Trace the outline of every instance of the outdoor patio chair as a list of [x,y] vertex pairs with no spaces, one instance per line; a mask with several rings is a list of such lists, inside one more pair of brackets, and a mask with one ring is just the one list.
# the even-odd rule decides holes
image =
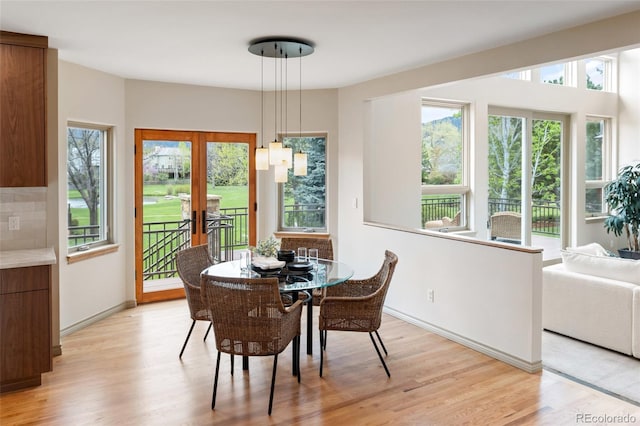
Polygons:
[[278,278],[234,278],[203,275],[201,282],[203,299],[212,321],[218,351],[216,365],[211,408],[215,408],[221,353],[223,352],[244,357],[257,356],[274,356],[268,411],[271,415],[278,355],[293,341],[293,359],[294,373],[300,382],[300,321],[303,302],[299,300],[286,309],[281,300],[278,284]]
[[521,240],[521,213],[510,211],[505,211],[503,212],[498,212],[493,214],[490,219],[491,229],[491,239],[495,240],[499,238],[504,240],[519,241]]
[[386,249],[384,261],[379,271],[372,277],[360,280],[352,279],[338,285],[327,287],[325,296],[320,303],[319,323],[321,352],[320,367],[320,377],[323,372],[323,356],[326,349],[328,330],[343,331],[368,332],[375,349],[388,377],[390,377],[390,373],[373,336],[374,332],[386,355],[387,351],[378,332],[381,322],[383,304],[399,257],[392,252]]

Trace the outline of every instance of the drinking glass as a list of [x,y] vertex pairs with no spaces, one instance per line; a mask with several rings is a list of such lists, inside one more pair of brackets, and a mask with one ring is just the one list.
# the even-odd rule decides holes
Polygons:
[[303,247],[299,247],[297,251],[299,261],[306,261],[307,259],[307,248]]
[[318,261],[318,249],[316,248],[310,248],[308,251],[309,260],[312,264],[314,269],[317,269]]
[[247,271],[250,269],[251,263],[251,252],[248,250],[244,250],[240,252],[240,265],[241,271]]

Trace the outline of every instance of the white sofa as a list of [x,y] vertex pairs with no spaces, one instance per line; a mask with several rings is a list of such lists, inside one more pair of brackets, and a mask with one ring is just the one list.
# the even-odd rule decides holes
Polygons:
[[640,359],[640,261],[610,257],[602,247],[596,244],[566,250],[562,252],[563,263],[549,266],[543,268],[543,310],[542,314],[543,328],[555,332],[632,356]]

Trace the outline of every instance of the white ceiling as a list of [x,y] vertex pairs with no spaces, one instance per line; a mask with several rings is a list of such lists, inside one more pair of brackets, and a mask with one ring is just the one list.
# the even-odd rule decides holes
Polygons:
[[607,0],[501,1],[244,1],[22,1],[0,0],[0,28],[9,31],[49,36],[49,46],[58,49],[60,59],[127,78],[223,87],[260,89],[260,58],[247,52],[249,41],[259,37],[279,35],[305,38],[315,43],[315,53],[303,59],[303,88],[337,88],[405,70],[640,9],[640,0],[628,1]]

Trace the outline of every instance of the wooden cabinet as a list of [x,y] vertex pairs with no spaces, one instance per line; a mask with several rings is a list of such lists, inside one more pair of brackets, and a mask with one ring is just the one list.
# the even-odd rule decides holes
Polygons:
[[41,384],[41,373],[52,370],[50,266],[35,266],[0,270],[0,392],[10,391]]
[[0,187],[30,187],[47,185],[46,156],[46,51],[48,44],[47,37],[33,36],[0,31]]

